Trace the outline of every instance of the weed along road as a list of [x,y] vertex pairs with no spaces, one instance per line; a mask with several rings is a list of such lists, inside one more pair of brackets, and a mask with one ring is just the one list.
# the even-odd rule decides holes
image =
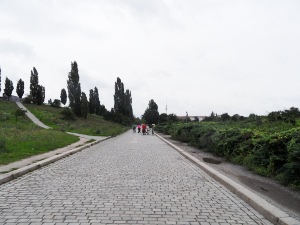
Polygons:
[[265,217],[227,189],[183,157],[171,147],[154,135],[142,135],[129,131],[119,136],[107,140],[75,154],[46,166],[0,186],[0,224],[48,224],[83,224],[192,224],[272,224]]

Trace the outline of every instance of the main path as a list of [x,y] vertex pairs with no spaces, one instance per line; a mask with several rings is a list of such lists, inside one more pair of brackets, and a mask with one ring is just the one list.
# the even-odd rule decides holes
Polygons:
[[229,191],[182,157],[174,150],[155,136],[148,135],[144,136],[136,133],[126,132],[126,133],[98,144],[83,151],[26,175],[20,178],[0,186],[0,224],[42,224],[46,225],[55,224],[149,224],[193,224],[270,224],[265,218]]

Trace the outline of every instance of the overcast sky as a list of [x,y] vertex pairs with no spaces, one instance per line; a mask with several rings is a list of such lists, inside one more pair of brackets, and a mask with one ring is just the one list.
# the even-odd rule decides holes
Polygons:
[[99,90],[100,102],[110,109],[113,105],[114,83],[119,76],[126,88],[132,91],[134,115],[139,117],[143,114],[151,98],[157,103],[161,114],[165,112],[166,102],[170,113],[174,113],[179,116],[184,115],[187,111],[189,115],[208,115],[213,111],[219,114],[226,113],[247,116],[251,113],[264,115],[271,111],[288,109],[293,106],[300,108],[300,1],[294,0],[139,0],[0,0],[0,65],[2,69],[2,95],[6,76],[12,80],[15,88],[20,77],[25,81],[25,94],[29,94],[30,72],[35,66],[39,74],[39,83],[46,88],[46,102],[50,99],[60,98],[61,88],[67,89],[67,81],[72,62],[77,60],[82,91],[89,95],[89,90],[96,86]]

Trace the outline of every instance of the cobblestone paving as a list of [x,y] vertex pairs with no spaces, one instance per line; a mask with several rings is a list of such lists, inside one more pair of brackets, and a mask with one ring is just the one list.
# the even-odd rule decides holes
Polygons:
[[216,182],[199,169],[181,157],[178,153],[155,136],[148,135],[144,136],[136,133],[128,132],[122,135],[104,142],[24,176],[18,179],[0,186],[0,224],[41,224],[45,225],[76,224],[173,224],[188,225],[205,224],[215,225],[236,224],[270,224],[265,218],[221,185]]

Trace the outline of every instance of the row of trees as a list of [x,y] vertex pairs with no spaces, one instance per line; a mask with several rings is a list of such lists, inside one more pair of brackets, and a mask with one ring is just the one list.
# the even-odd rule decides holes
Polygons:
[[[166,113],[158,114],[158,107],[152,98],[149,102],[148,106],[143,115],[142,118],[145,122],[149,124],[153,124],[175,122],[179,121],[178,117],[174,114],[167,115]],[[205,117],[203,121],[210,122],[208,121],[215,122],[227,122],[250,121],[255,121],[258,125],[262,123],[262,116],[254,115],[256,114],[251,114],[247,117],[242,116],[237,114],[232,115],[231,117],[228,113],[224,113],[220,115],[213,112],[209,116]],[[269,122],[273,122],[280,121],[288,123],[295,125],[296,123],[296,118],[300,118],[300,112],[298,108],[292,107],[287,110],[270,112],[266,117]],[[185,122],[192,122],[188,116]],[[199,119],[196,117],[194,121],[199,123]]]
[[[81,116],[87,118],[88,113],[103,116],[105,119],[114,121],[126,125],[130,124],[133,120],[132,99],[130,90],[125,90],[124,85],[120,78],[118,77],[115,83],[114,106],[109,112],[105,106],[100,104],[98,88],[90,89],[89,96],[89,101],[88,101],[85,93],[81,91],[81,86],[79,81],[79,77],[78,66],[76,61],[71,63],[71,70],[68,76],[67,85],[69,101],[69,105],[72,110],[76,116]],[[61,93],[61,97],[65,96],[63,88]]]
[[[60,95],[60,99],[49,100],[48,103],[54,107],[61,107],[61,103],[65,105],[69,98],[69,106],[74,114],[79,117],[87,118],[88,114],[94,114],[102,116],[106,119],[125,124],[129,124],[133,121],[134,115],[133,117],[132,102],[131,91],[127,89],[125,91],[124,85],[119,77],[115,83],[114,106],[109,112],[104,105],[100,105],[99,92],[97,87],[90,89],[88,100],[86,93],[81,91],[81,87],[78,66],[77,62],[71,62],[71,70],[68,75],[67,85],[68,95],[66,89],[62,88]],[[30,94],[23,101],[40,105],[44,103],[45,97],[45,86],[39,85],[38,72],[34,66],[30,78]],[[12,92],[14,89],[13,82],[6,77],[4,92],[8,99],[12,96]],[[18,82],[16,91],[19,97],[22,98],[24,93],[24,82],[21,78]],[[0,69],[0,92],[1,90],[1,67]]]
[[[30,95],[26,97],[28,101],[32,101],[34,104],[38,104],[40,105],[44,102],[45,96],[45,87],[41,85],[39,85],[38,77],[38,73],[35,67],[34,66],[32,72],[31,70],[30,85]],[[4,92],[8,99],[12,96],[12,91],[13,93],[14,87],[13,82],[7,77],[6,76],[5,83],[5,87]],[[16,91],[16,92],[19,98],[22,98],[24,94],[24,81],[20,78],[17,84]],[[1,90],[1,67],[0,69],[0,92]]]

